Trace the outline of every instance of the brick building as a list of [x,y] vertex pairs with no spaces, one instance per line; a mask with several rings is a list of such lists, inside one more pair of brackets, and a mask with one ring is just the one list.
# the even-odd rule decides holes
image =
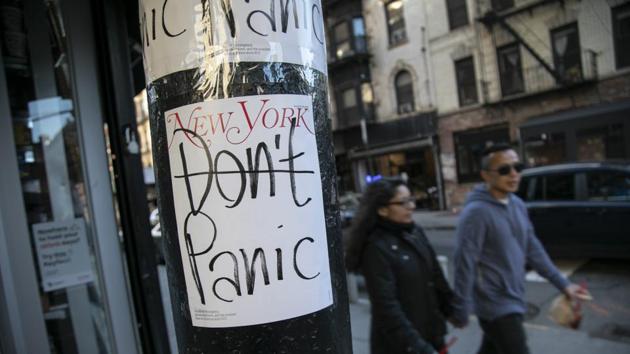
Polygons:
[[459,207],[471,187],[480,181],[479,161],[482,150],[492,143],[509,142],[518,148],[529,167],[577,160],[630,159],[630,36],[630,0],[431,0],[427,2],[371,0],[339,1],[325,1],[326,26],[328,31],[331,107],[341,190],[361,191],[366,181],[375,176],[407,174],[420,207]]
[[630,2],[598,0],[589,1],[464,0],[430,1],[428,20],[431,58],[437,103],[440,158],[447,208],[462,205],[466,193],[479,179],[479,157],[485,146],[498,142],[509,142],[517,146],[527,164],[533,166],[572,161],[630,158],[630,53],[628,31],[630,24]]

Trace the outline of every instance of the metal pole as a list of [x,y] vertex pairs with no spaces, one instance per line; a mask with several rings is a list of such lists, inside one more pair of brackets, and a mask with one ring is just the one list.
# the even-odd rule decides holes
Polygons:
[[307,353],[312,352],[351,353],[350,326],[342,241],[336,197],[336,171],[327,106],[327,70],[321,5],[319,0],[292,1],[276,8],[276,1],[190,1],[173,5],[161,0],[140,0],[140,16],[158,198],[166,261],[179,353]]

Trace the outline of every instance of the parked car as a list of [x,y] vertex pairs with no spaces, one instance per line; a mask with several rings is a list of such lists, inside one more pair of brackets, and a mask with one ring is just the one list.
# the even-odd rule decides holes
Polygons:
[[630,258],[630,162],[601,162],[597,163],[571,163],[532,168],[523,171],[521,184],[518,194],[526,202],[537,236],[551,255],[565,257]]

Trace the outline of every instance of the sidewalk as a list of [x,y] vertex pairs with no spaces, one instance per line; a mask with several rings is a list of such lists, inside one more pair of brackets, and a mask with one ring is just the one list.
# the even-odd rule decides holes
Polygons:
[[[534,354],[553,354],[560,353],[583,354],[630,354],[630,344],[592,337],[583,332],[570,330],[554,326],[543,326],[527,323],[525,325],[528,337],[530,352]],[[351,320],[354,354],[369,354],[369,341],[370,309],[369,304],[363,299],[358,303],[354,303],[350,305]],[[457,337],[457,341],[451,349],[449,354],[475,354],[479,346],[481,338],[481,332],[476,319],[472,319],[469,326],[465,330],[452,329],[446,338]]]
[[413,214],[413,218],[416,223],[426,230],[454,230],[457,223],[457,219],[458,215],[452,212],[448,211],[415,211]]

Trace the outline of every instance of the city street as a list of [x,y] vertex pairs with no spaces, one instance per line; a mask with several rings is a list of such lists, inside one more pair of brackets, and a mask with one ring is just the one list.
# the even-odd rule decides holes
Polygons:
[[[554,287],[533,272],[528,275],[526,299],[530,308],[526,316],[526,326],[531,353],[630,353],[630,297],[630,264],[626,261],[594,259],[553,259],[557,266],[572,282],[580,284],[584,282],[594,297],[593,301],[585,305],[583,310],[584,316],[579,329],[575,330],[560,327],[548,318],[548,308],[558,292]],[[437,254],[448,257],[448,278],[452,280],[453,265],[451,260],[455,243],[455,230],[456,216],[446,212],[421,212],[414,215],[417,223],[422,224]],[[361,279],[359,279],[359,300],[351,305],[354,354],[369,353],[369,303],[366,292],[361,290]],[[457,337],[457,341],[450,352],[454,354],[475,353],[480,343],[481,331],[474,318],[467,329],[461,330],[452,330],[448,337]]]

